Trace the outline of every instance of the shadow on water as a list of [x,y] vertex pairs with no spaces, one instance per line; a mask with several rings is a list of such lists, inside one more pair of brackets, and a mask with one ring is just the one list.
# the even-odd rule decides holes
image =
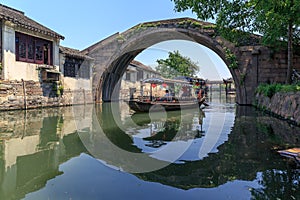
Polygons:
[[[187,190],[195,188],[214,188],[236,180],[255,181],[257,187],[248,188],[253,199],[282,199],[291,198],[300,199],[300,178],[299,169],[278,154],[277,150],[291,147],[300,146],[300,129],[280,120],[267,116],[253,108],[236,106],[234,123],[224,141],[216,147],[217,151],[196,160],[185,160],[179,163],[173,163],[162,169],[151,172],[133,174],[138,178],[147,182],[155,182],[181,189]],[[23,199],[25,195],[42,189],[50,179],[56,180],[63,173],[60,169],[60,165],[81,154],[89,154],[78,135],[76,125],[74,121],[72,108],[57,108],[51,109],[24,111],[4,112],[0,113],[0,171],[0,199]],[[114,144],[120,148],[132,152],[139,153],[144,152],[145,148],[154,148],[147,146],[139,146],[137,141],[141,141],[148,145],[150,141],[161,141],[168,144],[157,147],[162,148],[172,142],[179,142],[206,138],[200,134],[196,136],[200,129],[194,126],[194,114],[188,113],[179,116],[176,112],[166,113],[163,120],[143,114],[139,115],[128,115],[123,118],[120,114],[117,118],[112,113],[111,104],[104,104],[94,110],[89,107],[80,110],[85,110],[82,115],[89,117],[94,111],[97,115],[97,120],[88,124],[83,130],[93,135],[92,125],[99,122],[107,138]],[[198,124],[203,123],[204,135],[208,133],[209,127],[205,124],[212,110],[206,109],[202,117],[196,120]],[[138,124],[138,129],[132,130],[130,123]],[[128,116],[132,121],[128,123]],[[136,138],[140,134],[142,138]],[[151,136],[151,127],[153,128]]]

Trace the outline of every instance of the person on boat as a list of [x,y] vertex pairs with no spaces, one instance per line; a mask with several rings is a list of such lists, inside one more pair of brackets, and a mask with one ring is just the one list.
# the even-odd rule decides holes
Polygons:
[[205,92],[201,86],[198,92],[197,97],[197,98],[199,102],[203,100]]
[[169,90],[165,90],[165,97],[169,97],[170,95]]
[[165,94],[164,97],[160,100],[166,101],[170,101],[172,98],[170,92],[169,94],[169,90],[165,90]]

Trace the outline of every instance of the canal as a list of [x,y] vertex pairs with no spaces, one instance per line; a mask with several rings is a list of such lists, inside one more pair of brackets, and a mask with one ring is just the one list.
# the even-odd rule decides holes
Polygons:
[[276,150],[300,146],[300,128],[251,108],[234,104],[234,99],[216,95],[208,98],[210,106],[200,110],[192,110],[165,112],[155,112],[148,114],[139,114],[131,112],[125,103],[106,103],[99,105],[91,105],[21,111],[0,112],[0,200],[16,199],[38,200],[83,199],[176,199],[300,199],[300,172],[295,163],[280,156]]

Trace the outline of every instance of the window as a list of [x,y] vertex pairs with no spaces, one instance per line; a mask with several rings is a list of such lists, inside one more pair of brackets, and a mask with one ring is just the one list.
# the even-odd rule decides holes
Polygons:
[[129,72],[126,72],[126,76],[125,80],[130,81],[131,80],[131,76]]
[[87,63],[83,63],[83,59],[79,59],[70,57],[66,57],[64,65],[64,76],[67,77],[76,77],[76,76],[80,78],[89,79],[90,77],[90,69],[88,64]]
[[136,70],[138,71],[137,74],[137,80],[139,81],[143,79],[143,71],[141,70]]
[[75,69],[75,63],[67,62],[65,62],[64,67],[64,76],[67,77],[74,77],[76,76]]
[[15,43],[16,47],[16,60],[19,61],[27,62],[31,63],[42,64],[52,65],[52,42],[38,38],[24,34],[17,32],[16,33]]
[[42,62],[43,60],[43,46],[41,42],[36,42],[35,47],[35,58],[37,62]]

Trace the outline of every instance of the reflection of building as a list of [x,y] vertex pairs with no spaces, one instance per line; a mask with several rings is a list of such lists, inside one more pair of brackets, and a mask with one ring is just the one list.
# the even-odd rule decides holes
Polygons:
[[[1,118],[0,129],[0,199],[23,199],[27,193],[36,191],[44,187],[48,180],[60,175],[59,165],[65,162],[71,158],[77,156],[86,151],[77,133],[78,130],[74,120],[73,111],[71,107],[61,109],[59,108],[40,110],[16,111],[14,114],[5,112],[0,113]],[[83,129],[89,130],[91,127],[91,120],[90,115],[92,106],[85,106],[83,109],[77,108],[77,117],[83,116],[79,119]]]
[[143,86],[141,82],[144,79],[152,77],[160,77],[160,74],[152,69],[152,68],[134,60],[134,61],[131,62],[127,68],[127,70],[123,77],[121,85],[120,98],[123,99],[135,98],[141,95],[142,92],[146,93],[148,92],[149,94],[150,90],[145,88],[144,92],[142,88]]

